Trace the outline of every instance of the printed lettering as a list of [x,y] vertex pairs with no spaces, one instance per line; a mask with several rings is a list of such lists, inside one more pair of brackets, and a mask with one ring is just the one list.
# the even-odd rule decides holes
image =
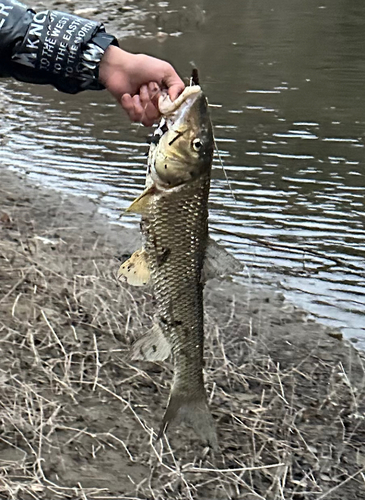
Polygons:
[[88,32],[94,27],[93,23],[89,22],[80,29],[75,39],[75,43],[79,44],[82,43],[83,39]]
[[51,59],[53,55],[53,46],[47,45],[49,44],[44,44],[42,54],[43,57],[49,57],[47,58]]
[[77,28],[80,24],[80,22],[74,19],[67,29],[65,34],[64,37],[66,40],[65,36],[69,36],[70,37],[69,40],[72,37]]
[[72,64],[72,62],[76,59],[78,48],[78,46],[76,45],[72,45],[69,49],[69,63]]
[[55,45],[56,44],[56,40],[54,40],[54,39],[47,36],[45,39],[45,43],[47,43],[51,45]]
[[61,32],[61,31],[57,26],[57,24],[53,29],[53,30],[51,33],[50,30],[47,34],[55,38],[58,38]]
[[21,53],[21,54],[14,55],[12,59],[22,65],[28,67],[35,68],[36,66],[37,57],[36,53]]
[[37,50],[39,45],[39,39],[36,39],[34,42],[32,41],[28,38],[27,40],[26,47],[28,48]]
[[40,63],[40,69],[46,69],[46,71],[49,67],[50,66],[50,62],[47,58],[43,57],[42,56]]
[[32,23],[29,32],[29,36],[35,36],[40,37],[42,32],[43,26],[39,24],[36,24]]
[[42,54],[46,54],[46,53],[51,56],[53,55],[53,46],[46,42],[45,42],[43,46],[43,49]]
[[61,20],[58,21],[55,28],[56,28],[60,30],[62,30],[63,29],[65,25],[68,20],[68,18],[66,17],[62,17]]
[[35,36],[40,37],[42,32],[43,26],[44,23],[47,17],[47,12],[42,12],[35,15],[32,22],[30,26],[29,35],[30,36]]
[[7,6],[2,3],[0,3],[0,16],[8,17],[10,13],[10,12],[13,8],[13,6]]
[[58,52],[56,57],[56,61],[63,60],[65,53],[66,53],[67,45],[62,42],[61,42],[58,48]]

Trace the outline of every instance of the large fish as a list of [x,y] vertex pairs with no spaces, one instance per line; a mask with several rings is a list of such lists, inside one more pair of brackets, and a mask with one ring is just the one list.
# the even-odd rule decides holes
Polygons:
[[153,327],[149,333],[135,343],[132,349],[132,358],[154,361],[166,359],[172,351],[174,366],[174,377],[169,400],[160,431],[160,437],[172,421],[183,421],[190,425],[203,440],[216,449],[218,445],[214,422],[208,407],[203,375],[204,320],[203,297],[204,278],[202,274],[208,239],[208,200],[214,144],[212,128],[206,99],[199,85],[188,86],[174,103],[166,96],[160,98],[159,105],[163,120],[156,132],[150,148],[145,191],[133,202],[128,211],[142,214],[141,230],[143,237],[143,249],[134,253],[130,259],[121,266],[118,275],[133,285],[141,285],[151,282],[158,309]]

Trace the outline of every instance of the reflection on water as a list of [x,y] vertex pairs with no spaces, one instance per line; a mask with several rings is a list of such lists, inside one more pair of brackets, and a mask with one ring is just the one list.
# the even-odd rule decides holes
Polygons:
[[[320,4],[316,1],[283,0],[278,2],[230,0],[147,2],[136,0],[138,17],[133,36],[122,40],[126,49],[150,53],[173,61],[182,74],[189,75],[192,61],[198,67],[210,102],[217,105],[212,110],[218,147],[235,195],[233,200],[217,157],[213,174],[211,198],[211,226],[215,236],[224,241],[246,265],[246,275],[284,289],[288,295],[323,321],[341,327],[348,338],[358,337],[365,347],[364,139],[365,121],[365,66],[363,56],[363,34],[365,30],[365,3],[327,0]],[[129,124],[106,93],[86,93],[75,96],[65,96],[48,87],[37,87],[11,82],[1,82],[3,115],[0,132],[4,135],[1,158],[3,165],[28,170],[31,176],[56,188],[85,194],[98,200],[101,209],[117,221],[120,212],[140,191],[144,181],[147,146],[145,128]],[[134,14],[131,8],[125,21],[130,27]],[[124,222],[136,226],[136,219],[131,217]]]

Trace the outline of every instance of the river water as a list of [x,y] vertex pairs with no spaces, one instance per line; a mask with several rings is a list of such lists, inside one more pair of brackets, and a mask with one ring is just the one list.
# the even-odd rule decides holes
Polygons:
[[[219,153],[230,182],[229,188],[217,155],[214,164],[211,197],[211,231],[246,265],[241,279],[268,284],[283,291],[291,299],[323,322],[341,328],[345,335],[365,347],[365,187],[364,156],[365,106],[365,3],[361,0],[328,0],[322,1],[272,0],[175,0],[154,3],[134,0],[106,16],[124,48],[169,59],[182,75],[189,76],[192,66],[198,67],[202,83],[210,101]],[[142,127],[130,124],[106,92],[83,93],[76,96],[66,96],[50,88],[2,80],[0,87],[3,108],[0,129],[2,166],[28,171],[30,178],[57,189],[90,196],[115,223],[120,213],[141,191],[144,182],[148,131]],[[137,228],[137,218],[130,216],[122,221]],[[100,18],[106,15],[100,8],[88,13]]]

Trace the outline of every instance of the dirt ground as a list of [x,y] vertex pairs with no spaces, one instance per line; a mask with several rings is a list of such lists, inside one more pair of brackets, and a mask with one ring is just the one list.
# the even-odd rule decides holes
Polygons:
[[174,426],[161,443],[154,440],[166,404],[172,373],[172,364],[133,363],[128,360],[129,345],[152,324],[153,300],[149,292],[130,288],[117,282],[115,276],[120,262],[139,245],[138,233],[111,225],[98,213],[95,204],[80,198],[66,198],[55,192],[36,187],[17,174],[0,170],[0,499],[199,499],[203,500],[236,499],[355,500],[365,496],[364,356],[359,353],[336,332],[309,320],[306,314],[285,301],[282,294],[214,279],[206,288],[206,381],[219,434],[220,452],[212,455],[188,428]]

